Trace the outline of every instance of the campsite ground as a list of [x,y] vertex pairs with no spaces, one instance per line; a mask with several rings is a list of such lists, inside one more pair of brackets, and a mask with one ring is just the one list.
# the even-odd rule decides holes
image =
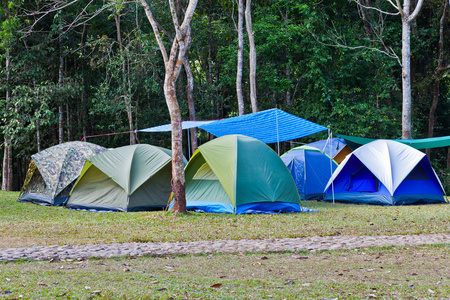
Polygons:
[[[23,261],[2,263],[0,275],[0,296],[8,298],[88,298],[207,299],[268,299],[329,298],[350,299],[372,298],[389,299],[450,298],[450,264],[448,260],[450,249],[448,244],[428,246],[394,247],[291,253],[244,253],[107,259],[93,259],[78,261]],[[449,218],[450,206],[444,205],[385,207],[345,205],[316,202],[303,202],[306,207],[320,209],[315,213],[272,215],[247,215],[243,216],[192,214],[178,217],[160,212],[122,213],[98,213],[73,211],[59,207],[46,207],[16,202],[18,193],[1,192],[0,197],[0,248],[72,244],[95,244],[120,242],[187,241],[233,239],[250,239],[345,235],[398,235],[450,232]]]

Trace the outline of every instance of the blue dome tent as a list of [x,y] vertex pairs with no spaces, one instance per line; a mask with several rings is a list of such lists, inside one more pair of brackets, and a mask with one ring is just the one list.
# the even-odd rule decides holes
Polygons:
[[316,148],[307,146],[300,146],[292,149],[281,156],[281,158],[289,170],[296,184],[299,193],[302,200],[323,199],[323,192],[332,174],[338,165],[335,161],[322,151]]
[[350,154],[346,158],[334,172],[325,189],[326,194],[324,200],[356,204],[393,205],[422,204],[445,203],[444,196],[445,192],[440,181],[424,153],[404,144],[389,140],[376,140],[360,147]]

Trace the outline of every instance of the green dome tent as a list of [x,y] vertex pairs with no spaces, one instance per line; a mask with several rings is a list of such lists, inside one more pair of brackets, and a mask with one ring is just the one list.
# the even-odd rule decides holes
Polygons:
[[208,142],[197,149],[185,169],[186,181],[186,193],[187,209],[205,212],[228,213],[240,214],[249,213],[301,212],[300,198],[294,181],[284,163],[272,149],[264,143],[254,138],[241,135],[227,135]]
[[104,211],[122,211],[126,212],[164,208],[167,204],[171,192],[172,162],[170,150],[145,144],[138,144],[112,149],[93,157],[86,162],[79,178],[72,189],[70,199],[67,204],[66,208]]
[[53,146],[31,156],[31,161],[21,193],[19,197],[19,202],[30,202],[42,205],[63,205],[68,201],[70,191],[74,182],[80,174],[86,159],[102,152],[107,149],[92,143],[75,141],[77,142],[67,142]]

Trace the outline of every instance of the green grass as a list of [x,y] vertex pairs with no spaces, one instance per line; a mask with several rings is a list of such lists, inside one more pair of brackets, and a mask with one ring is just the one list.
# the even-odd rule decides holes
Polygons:
[[435,246],[405,247],[389,247],[355,250],[328,251],[311,253],[231,254],[155,257],[141,257],[134,259],[114,259],[104,260],[1,263],[0,292],[5,298],[16,299],[20,298],[29,299],[149,299],[337,299],[433,299],[448,299],[450,295],[450,266],[448,262],[450,248],[447,244]]
[[0,248],[37,246],[42,245],[91,244],[127,242],[149,242],[252,239],[283,238],[314,236],[353,235],[396,235],[450,232],[450,204],[435,205],[388,207],[324,203],[315,201],[304,201],[303,205],[309,208],[319,209],[318,212],[291,214],[263,215],[240,215],[192,213],[188,215],[176,216],[162,212],[107,213],[75,211],[60,207],[51,207],[17,202],[18,192],[0,192]]
[[[369,249],[288,253],[263,253],[198,255],[104,259],[92,259],[81,261],[21,261],[0,263],[0,298],[9,299],[376,299],[413,299],[450,298],[450,282],[449,245],[370,248]],[[49,207],[17,202],[18,193],[0,192],[0,248],[60,244],[90,244],[124,242],[217,240],[226,239],[250,239],[342,235],[381,235],[435,233],[449,232],[450,205],[387,207],[347,205],[305,201],[303,205],[320,211],[309,213],[270,215],[247,215],[193,214],[178,216],[157,212],[123,213],[101,213],[74,211],[59,207]]]

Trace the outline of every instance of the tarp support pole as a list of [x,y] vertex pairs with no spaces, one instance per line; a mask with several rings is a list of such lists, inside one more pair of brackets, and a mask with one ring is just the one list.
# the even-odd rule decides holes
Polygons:
[[[331,128],[328,128],[328,139],[330,142],[331,143],[329,148],[330,150],[330,155],[329,153],[330,161],[330,166],[331,178],[333,177],[332,160],[332,152],[333,148],[332,141],[332,133]],[[334,189],[334,180],[331,181],[332,197],[332,203],[335,204]]]
[[279,134],[278,119],[278,110],[274,111],[277,113],[275,113],[276,117],[276,122],[277,138],[277,146],[278,156],[280,156],[280,151],[279,138]]
[[188,155],[189,159],[191,158],[191,154],[190,141],[190,129],[187,129],[187,133],[188,145]]

